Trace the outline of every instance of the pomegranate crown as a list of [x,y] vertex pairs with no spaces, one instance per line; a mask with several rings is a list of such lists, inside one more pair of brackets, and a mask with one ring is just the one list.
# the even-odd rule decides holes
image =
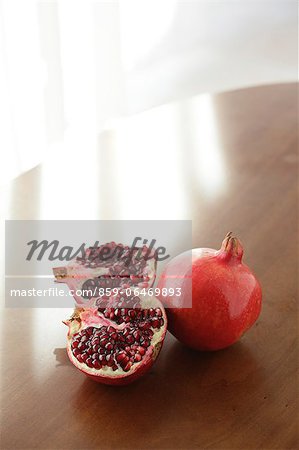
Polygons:
[[243,249],[242,245],[240,241],[237,237],[233,236],[233,232],[228,232],[223,241],[221,246],[220,253],[221,257],[222,257],[227,260],[232,259],[234,259],[241,260],[243,255]]

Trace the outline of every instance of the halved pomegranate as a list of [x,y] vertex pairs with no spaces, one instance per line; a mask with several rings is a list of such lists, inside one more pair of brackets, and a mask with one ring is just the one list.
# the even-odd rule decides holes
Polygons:
[[132,382],[147,372],[154,362],[162,347],[167,327],[166,315],[162,304],[154,297],[146,295],[134,296],[121,291],[110,300],[104,299],[98,299],[97,305],[104,301],[107,307],[77,308],[70,319],[64,322],[69,328],[67,339],[67,349],[70,360],[77,368],[97,382],[113,385],[123,385]]
[[71,290],[78,306],[90,306],[95,298],[102,294],[99,290],[137,287],[146,289],[151,287],[155,281],[156,271],[156,261],[155,250],[144,246],[142,248],[126,246],[112,242],[96,247],[91,247],[87,249],[84,256],[77,258],[64,267],[53,268],[54,275],[57,282],[66,283]]

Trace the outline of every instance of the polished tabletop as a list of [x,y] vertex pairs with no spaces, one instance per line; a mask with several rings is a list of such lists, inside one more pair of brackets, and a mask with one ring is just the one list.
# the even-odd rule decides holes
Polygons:
[[74,368],[67,358],[65,347],[66,330],[61,321],[70,314],[68,309],[4,309],[1,313],[1,384],[2,390],[1,449],[273,449],[298,449],[297,341],[298,337],[296,280],[297,269],[297,84],[257,87],[213,95],[204,95],[161,106],[107,125],[107,129],[93,137],[80,154],[61,154],[19,177],[1,191],[1,209],[7,219],[193,219],[193,246],[218,248],[225,234],[231,230],[241,239],[245,249],[245,262],[253,268],[263,287],[263,309],[259,320],[240,342],[225,350],[212,353],[190,351],[168,334],[161,355],[148,375],[133,384],[123,387],[111,387],[94,383]]

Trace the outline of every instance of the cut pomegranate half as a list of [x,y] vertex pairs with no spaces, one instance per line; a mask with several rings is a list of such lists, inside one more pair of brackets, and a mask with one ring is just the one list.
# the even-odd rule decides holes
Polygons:
[[103,308],[76,308],[72,317],[64,322],[69,328],[67,339],[67,349],[70,360],[77,368],[97,382],[113,385],[121,385],[130,383],[146,373],[155,361],[162,347],[167,327],[167,320],[163,306],[155,297],[145,296],[127,296],[123,291],[108,300],[108,306]]
[[96,247],[91,247],[86,250],[84,257],[78,257],[70,262],[67,266],[61,267],[53,268],[54,275],[57,282],[66,283],[71,290],[78,306],[89,306],[94,303],[94,299],[102,295],[101,290],[120,288],[124,289],[134,287],[142,288],[146,289],[151,287],[155,281],[156,271],[156,261],[155,250],[144,246],[142,248],[126,246],[112,242]]

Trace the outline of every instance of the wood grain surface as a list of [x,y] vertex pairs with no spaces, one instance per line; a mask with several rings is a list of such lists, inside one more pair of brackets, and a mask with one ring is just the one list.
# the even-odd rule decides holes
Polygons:
[[[297,277],[297,84],[286,84],[252,88],[210,96],[203,96],[162,107],[125,120],[125,130],[143,129],[135,143],[141,153],[135,164],[143,168],[150,156],[141,152],[149,135],[155,136],[157,145],[175,111],[176,149],[181,164],[173,165],[171,142],[167,145],[162,136],[159,151],[163,162],[155,161],[165,175],[155,176],[154,182],[147,186],[141,181],[144,198],[151,193],[151,207],[147,209],[148,218],[193,218],[193,246],[218,247],[227,231],[231,230],[240,237],[245,248],[245,262],[253,268],[263,287],[263,309],[259,320],[240,342],[228,349],[213,353],[197,353],[184,347],[168,334],[162,353],[150,373],[134,384],[120,388],[99,385],[87,379],[69,363],[65,349],[65,329],[61,322],[69,311],[61,310],[2,310],[1,364],[2,394],[1,449],[298,449],[298,368]],[[13,181],[7,218],[39,218],[41,167],[37,168]],[[98,218],[118,218],[116,205],[122,201],[121,190],[114,192],[100,185],[99,192],[89,194],[101,196],[106,209],[99,209]],[[99,136],[99,156],[105,159],[120,142],[122,122],[107,133]],[[166,185],[179,174],[178,192],[183,193],[170,198]],[[105,163],[106,171],[99,182],[113,176],[113,166]],[[134,218],[143,213],[143,207],[136,205]],[[128,158],[133,157],[130,136],[126,135],[129,143]],[[197,145],[206,147],[204,152]]]

